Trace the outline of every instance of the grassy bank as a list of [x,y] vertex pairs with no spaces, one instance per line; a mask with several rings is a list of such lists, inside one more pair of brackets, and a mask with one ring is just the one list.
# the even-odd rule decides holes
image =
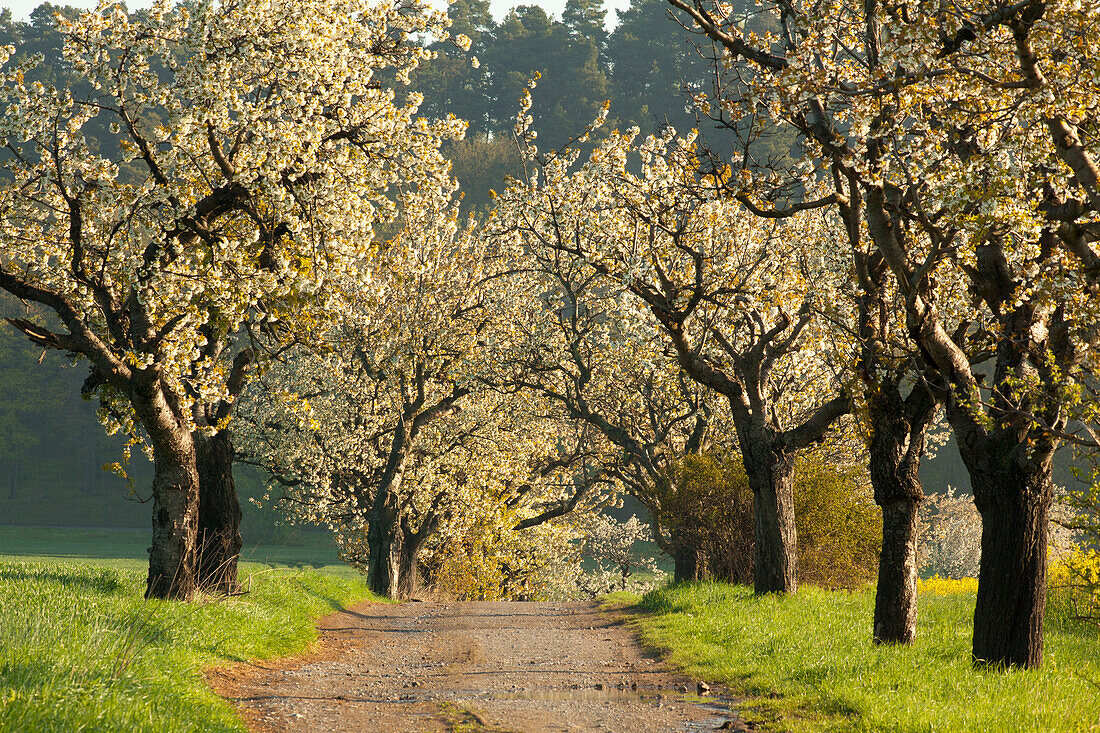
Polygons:
[[187,604],[143,601],[144,569],[51,561],[0,562],[0,731],[244,731],[229,707],[202,682],[203,668],[248,659],[276,657],[304,649],[315,638],[314,619],[369,595],[363,581],[310,570],[272,569],[250,563],[242,566],[242,580],[252,591],[240,597]]
[[668,651],[673,662],[701,679],[726,682],[736,693],[761,696],[748,702],[742,714],[775,730],[806,731],[1059,731],[1100,730],[1100,630],[1053,616],[1048,618],[1045,663],[1038,671],[976,672],[969,663],[974,592],[922,593],[917,641],[911,648],[875,647],[869,642],[874,589],[838,593],[806,587],[793,597],[754,597],[750,588],[695,583],[649,592],[632,609],[646,644]]

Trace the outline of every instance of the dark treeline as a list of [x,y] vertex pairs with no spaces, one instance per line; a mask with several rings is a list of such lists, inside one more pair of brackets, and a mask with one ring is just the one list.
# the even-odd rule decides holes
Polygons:
[[[487,0],[459,0],[450,6],[453,32],[466,35],[473,41],[468,54],[447,43],[434,48],[440,56],[419,72],[412,85],[425,95],[423,111],[432,116],[452,113],[469,121],[472,136],[510,136],[520,97],[529,80],[541,74],[534,93],[533,115],[542,146],[559,147],[597,115],[605,101],[611,101],[611,121],[614,126],[638,125],[643,134],[669,123],[681,131],[696,124],[686,99],[685,92],[696,88],[708,78],[706,61],[687,40],[692,37],[667,14],[667,5],[656,0],[635,0],[628,9],[618,12],[614,31],[605,30],[606,11],[601,0],[568,0],[561,19],[554,18],[538,5],[519,5],[498,23],[491,17]],[[468,59],[472,56],[480,62],[475,69]]]
[[637,126],[644,136],[671,124],[680,133],[698,125],[689,97],[709,79],[706,57],[694,45],[697,39],[671,18],[662,0],[634,0],[628,9],[618,11],[613,31],[606,31],[607,12],[601,0],[568,0],[560,20],[536,5],[519,5],[498,22],[491,17],[487,0],[458,0],[449,7],[455,33],[467,35],[473,43],[467,53],[448,43],[433,47],[439,56],[418,73],[412,85],[426,97],[421,110],[430,116],[453,114],[470,122],[467,140],[449,150],[468,208],[483,208],[488,202],[488,189],[499,189],[506,174],[517,175],[521,165],[512,133],[520,98],[529,81],[537,78],[531,112],[541,149],[557,149],[584,130],[586,124],[596,118],[605,102],[611,102],[607,129]]

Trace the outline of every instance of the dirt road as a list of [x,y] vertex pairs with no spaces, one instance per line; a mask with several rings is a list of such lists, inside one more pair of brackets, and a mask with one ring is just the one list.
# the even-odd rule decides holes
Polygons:
[[254,731],[372,731],[395,733],[434,731],[484,731],[522,733],[537,731],[690,731],[720,729],[747,730],[719,696],[698,697],[695,682],[672,674],[640,650],[629,630],[600,614],[592,604],[552,603],[408,603],[399,605],[367,604],[322,619],[319,646],[310,656],[211,672],[210,684],[240,710]]

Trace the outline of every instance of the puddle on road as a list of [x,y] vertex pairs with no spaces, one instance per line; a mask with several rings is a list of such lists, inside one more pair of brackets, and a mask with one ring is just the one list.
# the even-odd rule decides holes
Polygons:
[[723,725],[739,717],[731,711],[732,702],[721,698],[715,698],[703,703],[695,703],[712,715],[709,719],[684,722],[682,730],[686,733],[698,731],[709,731],[720,729]]
[[[582,688],[578,689],[546,689],[524,690],[496,693],[480,693],[483,699],[542,700],[574,700],[590,702],[640,702],[654,704],[661,702],[662,698],[672,696],[657,690],[646,690]],[[678,697],[671,699],[682,699]]]
[[597,689],[589,687],[576,689],[536,689],[495,692],[479,690],[415,693],[403,695],[404,700],[435,701],[445,698],[455,702],[474,703],[499,700],[566,701],[625,703],[634,702],[655,706],[665,703],[682,704],[696,707],[708,714],[706,718],[694,721],[685,721],[680,729],[684,733],[693,733],[697,731],[711,731],[719,728],[726,722],[738,717],[732,710],[732,701],[722,697],[705,697],[656,689]]

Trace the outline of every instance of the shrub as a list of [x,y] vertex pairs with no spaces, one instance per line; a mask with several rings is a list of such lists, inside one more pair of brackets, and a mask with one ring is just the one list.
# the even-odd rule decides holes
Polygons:
[[877,573],[882,527],[881,513],[874,503],[868,483],[860,467],[838,467],[827,463],[818,456],[810,454],[802,457],[796,464],[795,495],[795,511],[799,550],[799,577],[802,582],[825,588],[853,588],[873,580]]
[[1052,562],[1048,571],[1048,612],[1064,619],[1084,621],[1100,625],[1100,552],[1090,548],[1077,547],[1063,554]]
[[[658,568],[654,558],[635,551],[635,544],[650,538],[649,526],[633,517],[623,523],[604,515],[577,517],[578,526],[541,525],[519,532],[512,530],[508,522],[486,515],[432,543],[421,566],[432,587],[459,600],[573,600],[616,592],[643,593],[665,582],[667,574]],[[587,573],[582,568],[581,555],[587,555],[593,566]]]
[[[795,506],[800,582],[827,588],[852,588],[871,580],[876,573],[882,521],[863,473],[858,467],[840,467],[811,452],[800,457],[795,468]],[[688,536],[705,555],[711,576],[739,584],[752,582],[753,529],[752,494],[740,457],[686,456],[680,463],[673,495],[662,501],[661,524],[674,534],[677,530]]]
[[1084,476],[1087,487],[1078,491],[1070,491],[1058,498],[1061,511],[1059,522],[1065,530],[1071,533],[1076,542],[1053,563],[1050,570],[1051,592],[1048,598],[1055,611],[1066,616],[1100,625],[1100,453],[1095,452],[1081,457],[1090,468]]
[[681,459],[672,491],[662,501],[661,523],[678,544],[695,549],[703,560],[699,570],[702,575],[733,583],[747,584],[752,582],[753,546],[753,498],[742,463],[736,458],[721,459],[713,455],[688,455]]
[[514,529],[518,517],[505,502],[485,495],[480,507],[463,515],[464,521],[451,521],[430,541],[421,555],[420,571],[433,588],[460,600],[550,600],[572,594],[574,580],[579,573],[580,554],[576,546],[579,533],[570,516],[520,531]]

